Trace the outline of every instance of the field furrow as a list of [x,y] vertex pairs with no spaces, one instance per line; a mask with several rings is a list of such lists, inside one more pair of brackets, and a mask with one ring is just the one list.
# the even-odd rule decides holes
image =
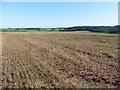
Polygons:
[[2,72],[3,76],[3,83],[4,87],[10,88],[14,87],[15,88],[27,87],[34,88],[39,88],[66,87],[72,87],[81,88],[90,87],[88,88],[97,87],[117,87],[118,83],[119,83],[118,76],[118,56],[118,36],[115,34],[108,34],[78,33],[74,32],[64,33],[49,32],[43,33],[27,33],[29,32],[24,33],[20,32],[22,33],[3,33],[2,36],[2,54],[3,68]]

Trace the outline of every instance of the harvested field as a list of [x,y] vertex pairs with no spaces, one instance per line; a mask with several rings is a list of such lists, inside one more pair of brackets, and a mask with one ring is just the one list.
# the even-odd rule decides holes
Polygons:
[[19,32],[17,33],[13,32],[9,33],[5,32],[7,33],[2,33],[2,56],[3,66],[2,71],[3,77],[2,84],[3,82],[3,87],[10,88],[22,88],[26,87],[33,88],[51,88],[55,87],[59,88],[63,87],[68,88],[68,87],[77,88],[91,88],[96,87],[100,88],[107,87],[117,87],[119,81],[118,78],[118,44],[118,35],[116,34],[101,34],[85,32],[35,32]]

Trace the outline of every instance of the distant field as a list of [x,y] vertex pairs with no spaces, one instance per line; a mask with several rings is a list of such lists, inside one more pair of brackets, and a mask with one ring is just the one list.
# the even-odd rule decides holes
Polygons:
[[97,33],[81,32],[6,32],[2,33],[2,56],[3,66],[2,70],[3,78],[3,87],[5,87],[12,88],[10,87],[19,88],[29,87],[32,88],[50,88],[55,87],[59,88],[63,87],[82,88],[102,87],[100,88],[107,87],[117,87],[119,81],[118,80],[118,47],[118,35],[116,34],[101,34]]

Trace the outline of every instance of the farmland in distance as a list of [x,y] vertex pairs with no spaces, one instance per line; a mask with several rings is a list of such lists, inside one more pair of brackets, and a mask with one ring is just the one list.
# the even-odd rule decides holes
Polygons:
[[116,34],[104,34],[85,32],[32,32],[6,32],[2,33],[2,60],[3,64],[2,71],[3,78],[2,82],[3,87],[8,88],[42,88],[53,88],[55,87],[60,88],[64,87],[65,88],[86,88],[86,87],[90,88],[97,87],[97,88],[110,87],[112,88],[117,86],[119,82],[118,77],[118,35]]

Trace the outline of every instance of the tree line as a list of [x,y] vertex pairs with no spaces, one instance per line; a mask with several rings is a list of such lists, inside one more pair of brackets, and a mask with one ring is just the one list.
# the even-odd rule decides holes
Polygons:
[[87,31],[101,33],[111,33],[111,34],[115,33],[119,33],[120,31],[120,25],[116,25],[118,26],[78,26],[65,28],[62,30],[59,31]]
[[57,28],[10,28],[2,29],[3,32],[26,32],[31,30],[34,31],[51,31],[64,32],[79,31],[86,31],[100,33],[105,33],[116,34],[120,33],[120,25],[115,25],[117,26],[78,26],[63,28],[65,27],[59,28],[61,27]]

